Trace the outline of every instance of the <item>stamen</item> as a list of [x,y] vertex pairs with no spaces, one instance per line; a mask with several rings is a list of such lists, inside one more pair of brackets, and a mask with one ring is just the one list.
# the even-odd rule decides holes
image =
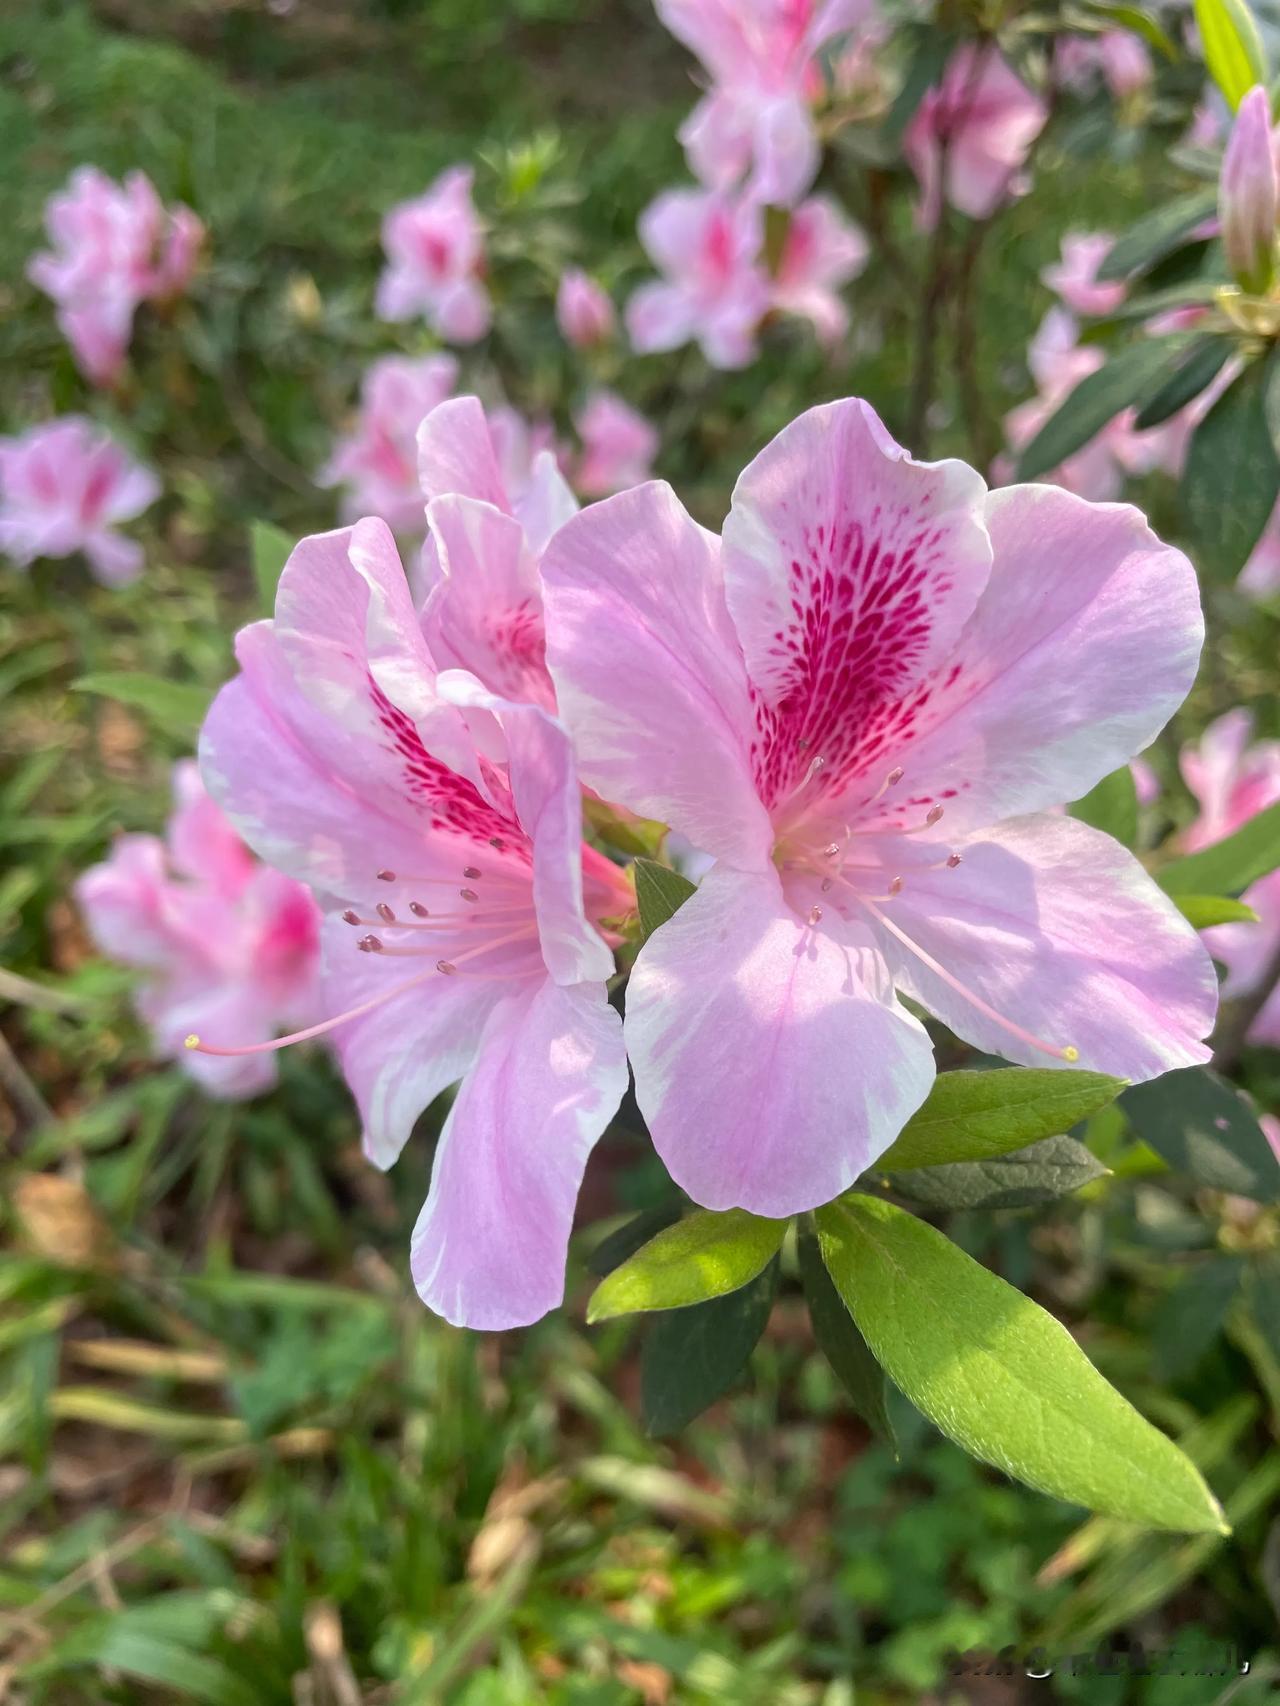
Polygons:
[[451,976],[457,974],[457,968],[455,964],[444,959],[440,959],[436,961],[436,969],[440,974]]
[[395,914],[390,905],[384,902],[379,902],[375,908],[380,918],[384,923],[391,924],[395,923]]
[[952,853],[945,861],[946,868],[953,869],[958,867],[962,862],[962,855],[959,853]]
[[1071,1064],[1079,1059],[1079,1050],[1073,1046],[1060,1047],[1044,1041],[1002,1015],[971,990],[915,942],[880,910],[870,897],[858,896],[869,912],[911,953],[946,984],[987,1018],[1030,1047]]
[[823,916],[823,911],[821,907],[815,904],[810,910],[808,914],[808,923],[812,926],[816,926],[821,920]]
[[479,898],[478,894],[473,890],[469,888],[464,888],[458,891],[462,899],[472,903],[478,902]]
[[236,1047],[221,1047],[203,1042],[194,1032],[185,1039],[185,1046],[188,1050],[218,1057],[235,1057],[270,1052],[323,1035],[342,1024],[359,1017],[418,985],[436,973],[433,968],[392,986],[371,999],[343,1013],[286,1036],[265,1042]]
[[481,879],[482,873],[476,866],[469,865],[463,868],[462,874],[464,878],[470,881]]
[[384,943],[375,935],[370,934],[360,938],[357,944],[358,949],[363,952],[380,953],[385,952]]
[[383,869],[376,872],[377,879],[386,882],[396,882],[396,874],[393,870],[387,869]]
[[929,811],[926,816],[926,826],[930,827],[936,824],[941,819],[944,814],[945,809],[942,804],[935,804]]
[[429,911],[427,907],[418,901],[414,900],[409,903],[409,911],[416,917],[422,919],[429,917]]
[[358,913],[352,909],[348,908],[341,915],[344,921],[350,925],[357,925],[363,922]]

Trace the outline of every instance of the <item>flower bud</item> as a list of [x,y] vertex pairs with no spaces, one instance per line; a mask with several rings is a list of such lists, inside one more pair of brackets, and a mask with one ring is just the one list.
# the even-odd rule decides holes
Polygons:
[[569,269],[562,276],[557,295],[556,310],[559,327],[566,340],[575,347],[583,348],[604,342],[612,335],[615,323],[614,307],[608,294],[581,269]]
[[1280,187],[1267,91],[1260,85],[1251,89],[1241,102],[1224,155],[1219,192],[1219,208],[1224,252],[1233,277],[1243,290],[1257,295],[1266,291],[1274,277],[1277,220],[1280,209]]

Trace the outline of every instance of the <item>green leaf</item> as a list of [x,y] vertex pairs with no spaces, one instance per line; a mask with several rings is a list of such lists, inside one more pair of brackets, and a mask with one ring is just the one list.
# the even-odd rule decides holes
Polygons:
[[634,863],[637,902],[642,935],[645,940],[672,917],[694,892],[696,886],[678,872],[647,858],[637,858]]
[[256,520],[250,523],[249,533],[251,559],[260,607],[268,614],[273,613],[279,577],[294,546],[292,538],[277,526],[267,522]]
[[1201,570],[1209,578],[1225,581],[1234,579],[1251,554],[1270,519],[1280,487],[1280,463],[1269,430],[1263,404],[1268,365],[1255,360],[1214,403],[1191,437],[1180,489],[1189,526],[1198,545]]
[[82,677],[72,683],[74,690],[100,695],[144,712],[157,727],[172,734],[193,735],[199,729],[210,701],[209,691],[197,685],[171,681],[137,672],[96,672]]
[[593,833],[620,852],[656,859],[668,832],[667,824],[641,817],[594,797],[584,797],[582,809],[584,822]]
[[1280,1366],[1280,1250],[1268,1250],[1260,1253],[1250,1260],[1245,1268],[1244,1293],[1246,1305],[1266,1344],[1274,1361]]
[[875,1170],[893,1172],[982,1159],[1022,1148],[1038,1140],[1064,1132],[1110,1103],[1124,1087],[1124,1080],[1093,1072],[1030,1068],[1013,1068],[988,1071],[954,1071],[939,1075],[927,1099],[878,1162]]
[[601,1278],[609,1274],[657,1234],[681,1218],[681,1201],[677,1198],[669,1202],[644,1210],[604,1237],[587,1258],[586,1267],[592,1275]]
[[1177,336],[1164,339],[1141,337],[1117,349],[1101,368],[1086,376],[1047,420],[1020,456],[1016,478],[1028,482],[1054,469],[1097,435],[1111,419],[1132,404],[1134,396],[1166,369],[1172,356],[1185,348],[1185,340]]
[[779,1266],[776,1258],[744,1288],[691,1307],[660,1314],[654,1320],[641,1352],[641,1414],[646,1432],[656,1437],[677,1432],[728,1390],[746,1364],[768,1320],[777,1291]]
[[1241,893],[1261,877],[1280,867],[1280,801],[1255,815],[1231,835],[1202,850],[1166,864],[1155,873],[1159,886],[1176,899],[1184,895],[1234,896]]
[[1245,94],[1256,84],[1266,85],[1269,80],[1267,56],[1256,22],[1245,0],[1195,0],[1194,11],[1206,66],[1213,80],[1233,111],[1238,108]]
[[780,1247],[788,1222],[761,1218],[738,1208],[723,1213],[697,1211],[662,1231],[607,1276],[593,1294],[587,1309],[588,1324],[635,1312],[685,1308],[742,1288],[761,1272]]
[[1226,923],[1241,922],[1259,922],[1258,915],[1253,908],[1239,900],[1220,896],[1175,893],[1172,897],[1180,912],[1198,930]]
[[816,1213],[822,1255],[835,1284],[877,1359],[900,1389],[941,1431],[975,1456],[1049,1495],[1148,1526],[1184,1532],[1224,1532],[1221,1510],[1190,1460],[1101,1377],[1061,1323],[949,1242],[943,1234],[889,1203],[851,1194]]
[[1280,1162],[1247,1102],[1236,1089],[1203,1066],[1174,1070],[1153,1081],[1128,1088],[1120,1102],[1138,1136],[1174,1169],[1211,1188],[1265,1202],[1280,1200]]
[[1137,430],[1146,430],[1162,423],[1186,406],[1206,388],[1222,368],[1232,351],[1232,342],[1225,337],[1212,335],[1204,338],[1194,345],[1172,374],[1150,394],[1135,416],[1134,425]]
[[1088,793],[1068,807],[1069,815],[1112,836],[1126,847],[1132,848],[1136,845],[1138,825],[1138,804],[1135,783],[1129,766],[1125,765],[1106,776]]
[[1172,61],[1178,58],[1177,46],[1155,17],[1136,6],[1110,3],[1106,0],[1084,0],[1084,10],[1093,16],[1115,27],[1126,29],[1142,38],[1159,53]]
[[1280,356],[1274,348],[1265,363],[1262,404],[1264,417],[1276,455],[1280,458]]
[[887,1409],[887,1380],[835,1288],[823,1262],[815,1233],[806,1225],[801,1228],[798,1245],[800,1271],[815,1341],[847,1392],[854,1409],[875,1433],[896,1450],[896,1438]]
[[1098,281],[1115,281],[1124,279],[1168,254],[1182,238],[1217,211],[1217,187],[1211,189],[1195,190],[1166,203],[1141,219],[1117,240],[1098,268]]
[[181,1699],[205,1706],[253,1706],[261,1701],[260,1693],[218,1660],[137,1626],[136,1608],[128,1608],[108,1618],[92,1618],[42,1657],[26,1674],[34,1678],[47,1674],[65,1673],[65,1667],[91,1665],[117,1671],[143,1682],[175,1690]]
[[928,90],[940,82],[956,40],[955,33],[931,24],[915,29],[915,44],[898,93],[884,121],[883,128],[886,139],[894,145],[898,144]]
[[1229,1307],[1240,1285],[1242,1264],[1237,1256],[1214,1257],[1193,1266],[1163,1298],[1152,1321],[1152,1341],[1161,1378],[1174,1382],[1193,1372],[1220,1334]]
[[1024,1208],[1055,1200],[1108,1173],[1084,1145],[1061,1133],[1015,1151],[981,1160],[912,1170],[893,1178],[893,1190],[913,1201],[936,1209],[999,1208]]

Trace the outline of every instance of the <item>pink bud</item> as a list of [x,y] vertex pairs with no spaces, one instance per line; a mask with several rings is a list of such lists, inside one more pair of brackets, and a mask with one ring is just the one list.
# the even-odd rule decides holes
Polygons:
[[1224,155],[1219,191],[1219,207],[1224,253],[1236,282],[1246,291],[1259,294],[1269,287],[1274,273],[1277,221],[1280,210],[1280,192],[1268,94],[1262,86],[1254,86],[1241,102]]
[[581,269],[571,268],[562,275],[557,295],[556,310],[559,327],[566,340],[575,347],[584,348],[604,342],[612,335],[615,323],[614,307],[608,294]]

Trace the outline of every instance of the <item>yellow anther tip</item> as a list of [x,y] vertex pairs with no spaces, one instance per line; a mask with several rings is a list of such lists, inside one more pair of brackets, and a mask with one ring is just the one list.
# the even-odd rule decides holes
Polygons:
[[186,1037],[184,1045],[187,1050],[194,1050],[198,1048],[200,1044],[200,1039],[197,1034],[193,1033]]
[[1073,1046],[1067,1046],[1062,1051],[1063,1060],[1073,1063],[1079,1059],[1079,1050]]

